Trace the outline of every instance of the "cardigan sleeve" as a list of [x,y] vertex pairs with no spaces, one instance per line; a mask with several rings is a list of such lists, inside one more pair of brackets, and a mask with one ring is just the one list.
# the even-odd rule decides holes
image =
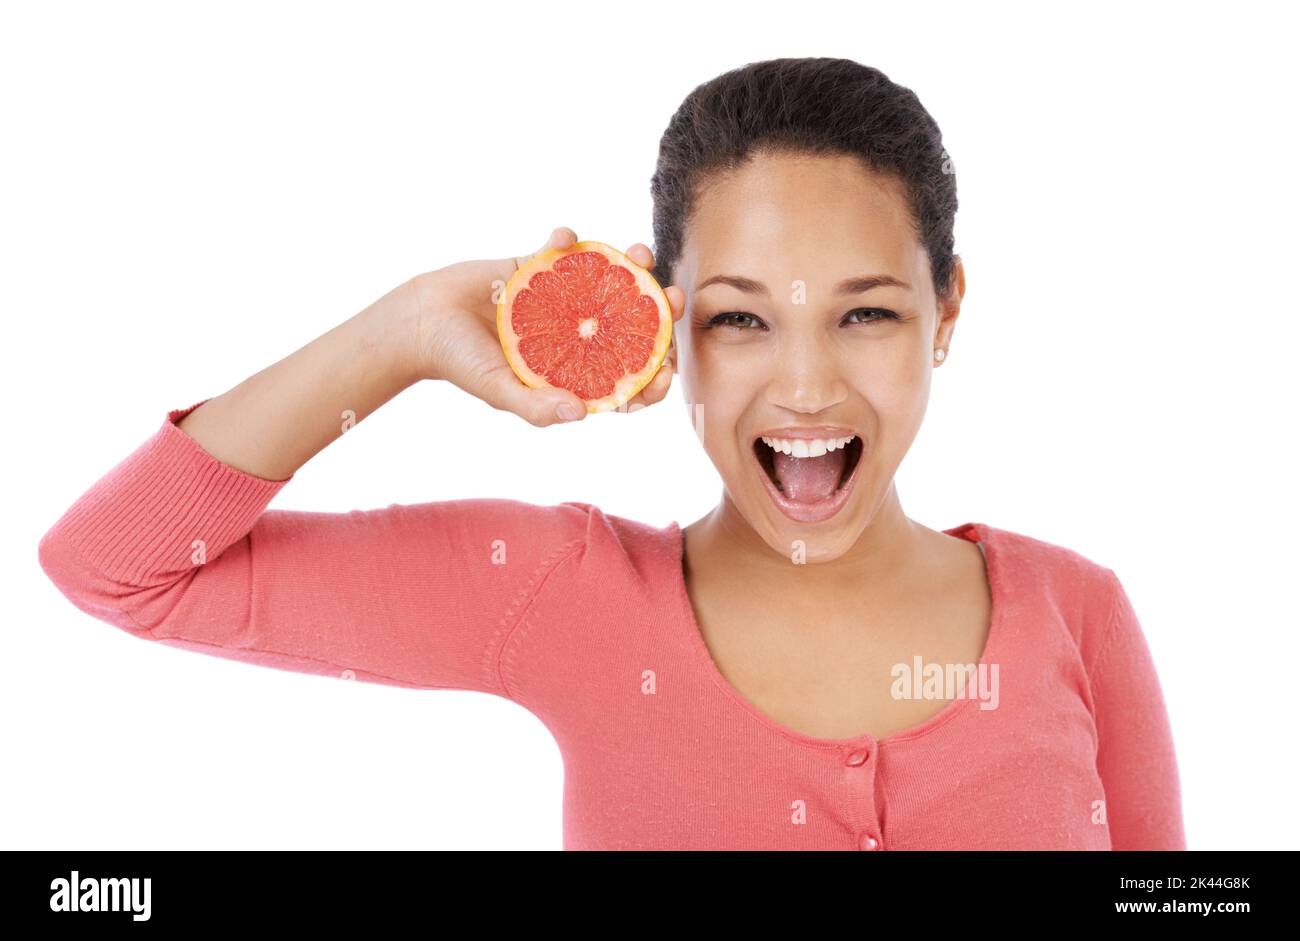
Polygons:
[[1103,784],[1107,819],[1113,850],[1186,850],[1179,777],[1170,723],[1154,663],[1132,603],[1114,571],[1105,570],[1110,586],[1110,613],[1105,640],[1089,675],[1098,735],[1097,768]]
[[[171,411],[155,433],[76,500],[39,542],[39,563],[52,581],[76,607],[141,639],[266,667],[416,688],[476,690],[514,699],[513,677],[503,671],[502,656],[515,627],[560,562],[584,546],[589,506],[572,502],[545,506],[504,499],[464,499],[334,513],[266,509],[288,480],[264,480],[217,461],[175,423],[201,403]],[[509,657],[510,670],[528,669]]]

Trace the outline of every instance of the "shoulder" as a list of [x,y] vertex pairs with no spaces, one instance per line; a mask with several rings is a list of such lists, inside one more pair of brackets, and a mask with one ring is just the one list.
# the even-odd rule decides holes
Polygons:
[[1068,630],[1077,645],[1084,665],[1090,670],[1097,660],[1116,624],[1132,611],[1117,573],[1102,561],[1056,541],[984,524],[975,524],[975,528],[983,535],[992,551],[991,568],[995,569],[1003,591],[1014,598],[1022,609],[1039,610],[1045,605]]
[[1055,589],[1068,591],[1094,588],[1114,577],[1113,570],[1101,562],[1077,550],[1056,542],[1012,530],[981,524],[973,524],[974,528],[995,544],[1006,561],[1028,566],[1052,582]]
[[626,568],[648,579],[661,570],[657,564],[672,557],[676,523],[661,527],[603,511],[599,506],[581,500],[542,504],[506,498],[470,498],[393,506],[382,512],[399,514],[440,544],[443,549],[482,552],[489,548],[529,564],[561,567],[604,576]]
[[588,575],[603,577],[618,573],[646,585],[654,584],[674,565],[680,566],[681,531],[675,521],[660,527],[643,521],[607,512],[589,503],[570,501],[560,505],[585,514],[586,527],[583,538],[583,551],[578,559],[579,567]]

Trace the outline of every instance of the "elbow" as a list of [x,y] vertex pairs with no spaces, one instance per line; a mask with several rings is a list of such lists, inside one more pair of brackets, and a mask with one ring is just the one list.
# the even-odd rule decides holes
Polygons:
[[66,594],[73,581],[72,577],[73,567],[70,548],[59,538],[57,525],[43,535],[38,545],[38,560],[40,567],[53,584]]
[[43,572],[65,598],[81,611],[99,620],[116,626],[138,636],[150,637],[152,632],[139,621],[132,599],[138,589],[112,580],[85,561],[74,545],[64,538],[57,524],[40,539],[37,549],[38,562]]

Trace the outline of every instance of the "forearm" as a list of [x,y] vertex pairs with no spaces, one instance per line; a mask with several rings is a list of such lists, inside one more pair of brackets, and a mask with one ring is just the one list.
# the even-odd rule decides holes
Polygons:
[[415,325],[417,302],[412,282],[402,284],[353,317],[289,355],[193,410],[178,425],[216,459],[244,472],[270,480],[285,480],[346,430],[423,377],[416,361]]

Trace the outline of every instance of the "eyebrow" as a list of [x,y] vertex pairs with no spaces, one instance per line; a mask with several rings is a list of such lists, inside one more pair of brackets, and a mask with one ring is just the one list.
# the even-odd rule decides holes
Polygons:
[[[839,282],[835,289],[835,295],[849,295],[863,293],[882,286],[895,286],[910,290],[910,285],[890,275],[873,275],[849,278]],[[745,293],[763,296],[771,296],[768,288],[762,283],[752,279],[736,275],[718,274],[708,278],[696,286],[695,291],[699,291],[713,284],[725,284]]]

